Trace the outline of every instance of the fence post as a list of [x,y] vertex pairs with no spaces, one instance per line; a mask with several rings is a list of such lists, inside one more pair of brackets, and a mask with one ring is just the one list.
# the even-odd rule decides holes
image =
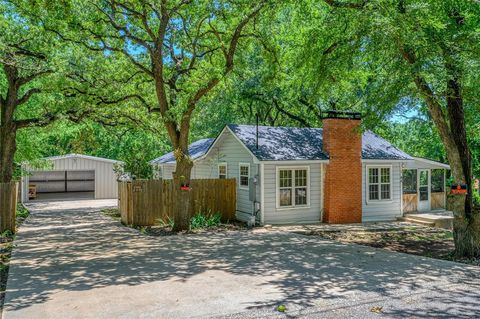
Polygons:
[[18,190],[18,183],[14,182],[8,183],[0,183],[0,233],[8,230],[14,233],[16,229],[15,221],[16,215],[17,204]]

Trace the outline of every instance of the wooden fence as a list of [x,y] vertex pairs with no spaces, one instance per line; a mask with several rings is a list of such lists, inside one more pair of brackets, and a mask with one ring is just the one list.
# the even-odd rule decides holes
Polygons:
[[417,194],[403,194],[403,212],[405,213],[416,212],[417,210]]
[[[417,204],[417,194],[403,194],[403,213],[417,212],[418,209]],[[431,208],[432,210],[445,208],[445,198],[446,194],[443,192],[432,192],[431,195]]]
[[[174,195],[173,182],[170,180],[138,180],[130,182],[119,182],[119,208],[121,215],[122,223],[130,225],[145,226],[153,225],[159,221],[167,221],[174,218]],[[236,183],[235,179],[200,179],[191,181],[191,185],[193,212],[210,213],[220,212],[222,215],[222,221],[232,220],[235,218],[236,204]]]
[[445,192],[432,192],[431,195],[431,209],[437,209],[446,208],[445,205],[446,196]]
[[7,230],[11,231],[13,234],[15,231],[15,223],[17,203],[18,189],[18,185],[15,181],[10,183],[0,183],[0,232],[3,232]]

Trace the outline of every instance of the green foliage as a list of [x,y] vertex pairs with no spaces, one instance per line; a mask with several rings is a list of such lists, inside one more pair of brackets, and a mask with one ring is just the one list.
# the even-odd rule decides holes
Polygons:
[[480,192],[479,192],[476,190],[474,190],[473,193],[473,202],[476,207],[480,208]]
[[212,214],[211,212],[206,213],[202,213],[198,212],[192,217],[191,222],[191,229],[196,229],[207,228],[216,226],[220,225],[221,221],[221,213],[217,212]]
[[22,220],[22,221],[24,220],[28,217],[30,213],[22,204],[18,204],[17,207],[16,214],[16,218]]
[[114,208],[110,209],[106,209],[102,210],[102,213],[116,220],[120,220],[121,219],[121,215],[119,209],[117,208]]
[[14,233],[9,230],[5,230],[4,232],[0,233],[0,238],[13,239],[14,237]]

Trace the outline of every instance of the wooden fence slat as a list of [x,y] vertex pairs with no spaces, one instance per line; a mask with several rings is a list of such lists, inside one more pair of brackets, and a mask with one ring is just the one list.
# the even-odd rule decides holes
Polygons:
[[[137,180],[130,182],[119,182],[119,208],[122,218],[123,224],[131,224],[139,226],[144,226],[153,225],[160,220],[166,222],[170,219],[174,219],[174,186],[172,180]],[[235,179],[203,179],[201,180],[191,180],[193,213],[213,213],[220,212],[222,215],[222,222],[235,219],[236,203],[236,183]]]
[[8,230],[14,233],[16,229],[15,221],[16,217],[17,202],[18,194],[18,183],[14,182],[8,183],[0,183],[0,233]]
[[417,194],[403,194],[403,212],[405,213],[412,212],[416,212],[417,210]]
[[445,208],[445,192],[432,192],[431,195],[431,209],[438,209]]

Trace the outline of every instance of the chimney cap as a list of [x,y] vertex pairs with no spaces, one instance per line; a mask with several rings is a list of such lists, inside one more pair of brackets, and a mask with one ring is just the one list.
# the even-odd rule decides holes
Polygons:
[[332,110],[328,110],[330,111],[322,112],[322,118],[325,119],[346,119],[357,120],[361,120],[361,113],[357,112],[340,111]]

